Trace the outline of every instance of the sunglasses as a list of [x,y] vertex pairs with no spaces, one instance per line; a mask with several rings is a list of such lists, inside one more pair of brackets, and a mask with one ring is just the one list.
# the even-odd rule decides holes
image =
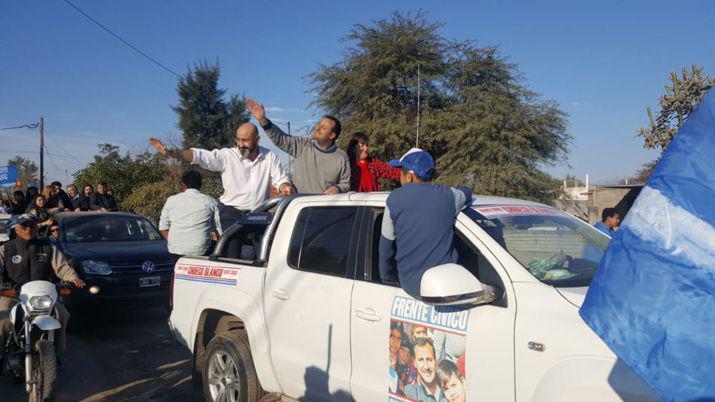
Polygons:
[[50,232],[59,232],[59,228],[52,228],[51,227]]

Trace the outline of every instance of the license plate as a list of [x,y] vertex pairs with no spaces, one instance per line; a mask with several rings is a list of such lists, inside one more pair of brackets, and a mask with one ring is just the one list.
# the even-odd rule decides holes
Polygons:
[[155,277],[147,277],[139,278],[139,287],[152,287],[159,286],[161,283],[161,277],[157,276],[153,276]]

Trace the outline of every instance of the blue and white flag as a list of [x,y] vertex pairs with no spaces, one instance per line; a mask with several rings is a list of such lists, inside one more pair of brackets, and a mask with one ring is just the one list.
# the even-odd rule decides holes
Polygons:
[[692,112],[670,145],[605,252],[580,312],[586,322],[611,349],[666,401],[715,401],[715,91],[710,91],[696,110]]
[[14,185],[19,177],[18,173],[18,169],[13,165],[9,165],[7,166],[0,166],[0,186],[5,186]]

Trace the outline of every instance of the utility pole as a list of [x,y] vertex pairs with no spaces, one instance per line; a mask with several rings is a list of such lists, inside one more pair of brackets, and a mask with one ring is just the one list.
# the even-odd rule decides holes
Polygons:
[[40,193],[44,188],[44,118],[40,116],[40,126],[39,124],[40,132],[40,189],[39,187]]

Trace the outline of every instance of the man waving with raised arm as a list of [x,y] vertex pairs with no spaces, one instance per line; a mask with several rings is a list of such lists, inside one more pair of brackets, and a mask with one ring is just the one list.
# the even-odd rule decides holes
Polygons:
[[336,141],[341,131],[341,125],[338,119],[329,115],[324,115],[316,127],[312,138],[294,137],[285,133],[265,116],[264,106],[249,98],[246,103],[250,112],[258,121],[268,136],[278,148],[295,158],[293,180],[298,192],[305,193],[321,193],[330,195],[349,191],[351,170],[347,154],[336,146]]
[[256,208],[270,198],[270,184],[276,187],[281,195],[290,195],[292,191],[292,186],[280,164],[279,158],[271,151],[258,145],[259,141],[259,135],[256,126],[251,123],[243,123],[236,132],[236,147],[210,150],[195,148],[184,150],[169,150],[162,142],[155,138],[150,138],[150,144],[161,154],[198,165],[205,169],[220,172],[225,193],[220,198],[220,214],[221,226],[224,230],[231,226],[241,216],[247,212]]

